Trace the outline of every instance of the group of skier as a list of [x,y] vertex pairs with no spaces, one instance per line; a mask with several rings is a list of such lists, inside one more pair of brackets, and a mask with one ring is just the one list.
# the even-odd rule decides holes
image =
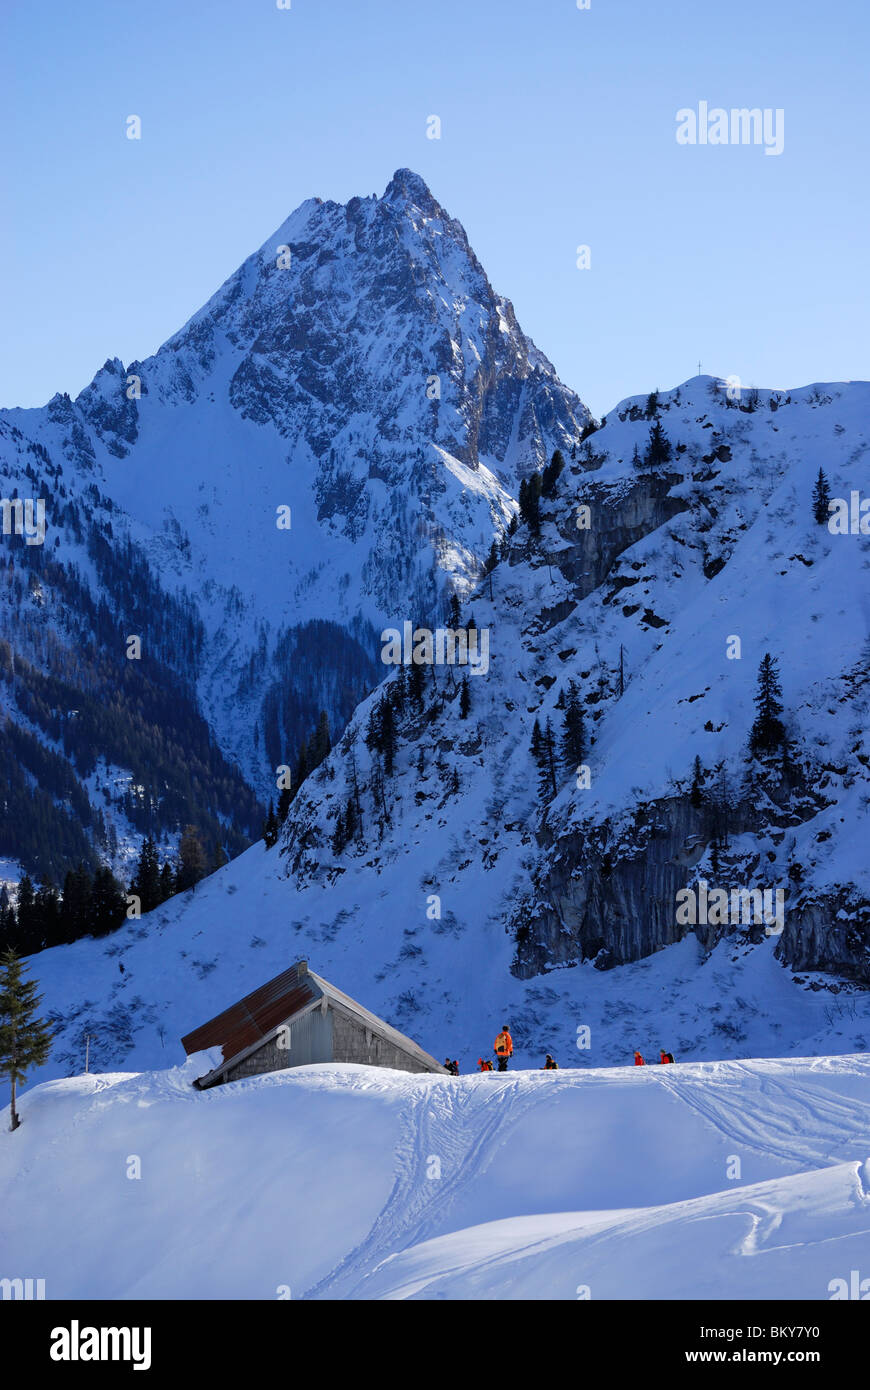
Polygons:
[[[497,1061],[497,1070],[502,1073],[508,1069],[508,1062],[513,1053],[513,1043],[509,1027],[506,1023],[495,1039],[493,1048]],[[458,1060],[447,1057],[443,1064],[446,1070],[452,1075],[459,1075],[459,1069]],[[494,1070],[493,1062],[486,1059],[478,1058],[478,1072],[490,1072]],[[558,1064],[554,1059],[551,1054],[547,1053],[543,1067],[544,1070],[558,1070]]]
[[[493,1050],[497,1060],[497,1070],[501,1072],[508,1070],[508,1062],[513,1053],[513,1042],[507,1023],[495,1038]],[[457,1060],[447,1057],[443,1065],[450,1075],[459,1076],[459,1065]],[[672,1052],[660,1049],[659,1064],[674,1064],[674,1057]],[[478,1058],[478,1072],[490,1072],[494,1070],[492,1061]],[[548,1052],[542,1070],[558,1070],[558,1064]],[[639,1049],[634,1050],[634,1066],[641,1066],[647,1064]]]

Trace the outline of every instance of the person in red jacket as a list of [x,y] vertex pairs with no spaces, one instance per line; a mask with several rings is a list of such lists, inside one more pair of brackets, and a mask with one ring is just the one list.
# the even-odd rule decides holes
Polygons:
[[635,1050],[634,1055],[634,1066],[641,1066],[645,1064],[644,1059],[642,1055],[639,1050]]
[[494,1050],[498,1059],[498,1068],[499,1072],[507,1070],[508,1061],[513,1051],[513,1044],[508,1025],[504,1025],[502,1030],[497,1036],[494,1043]]
[[669,1064],[674,1062],[672,1053],[660,1050],[660,1064]]

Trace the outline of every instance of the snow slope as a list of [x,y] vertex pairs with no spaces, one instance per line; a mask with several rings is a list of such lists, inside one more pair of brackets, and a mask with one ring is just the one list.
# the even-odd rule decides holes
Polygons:
[[21,1129],[0,1134],[0,1203],[4,1276],[45,1278],[47,1298],[538,1298],[542,1299],[829,1298],[831,1281],[870,1266],[870,1056],[559,1072],[521,1072],[460,1078],[428,1077],[355,1066],[314,1066],[196,1093],[189,1083],[202,1069],[202,1056],[170,1071],[79,1076],[38,1086],[23,1098]]

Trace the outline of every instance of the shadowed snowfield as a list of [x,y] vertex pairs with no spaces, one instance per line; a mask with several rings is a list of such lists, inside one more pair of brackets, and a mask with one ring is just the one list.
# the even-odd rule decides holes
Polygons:
[[202,1055],[171,1071],[80,1076],[39,1085],[21,1098],[22,1128],[0,1134],[0,1277],[45,1278],[47,1298],[279,1298],[331,1298],[540,1299],[831,1298],[830,1281],[870,1276],[870,1057],[864,1056],[703,1063],[459,1077],[419,1076],[352,1065],[317,1065],[195,1093],[189,1082],[204,1071]]

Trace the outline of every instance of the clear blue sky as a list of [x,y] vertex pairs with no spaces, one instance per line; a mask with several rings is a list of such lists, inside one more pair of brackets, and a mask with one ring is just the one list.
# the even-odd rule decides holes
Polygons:
[[[513,300],[521,324],[598,416],[627,394],[670,386],[702,369],[770,388],[870,376],[869,8],[865,0],[733,0],[725,6],[690,0],[592,0],[588,12],[567,0],[297,0],[284,12],[271,0],[38,0],[4,0],[0,22],[2,123],[0,405],[40,405],[58,389],[77,394],[107,357],[143,358],[160,346],[304,198],[379,194],[400,165],[419,171],[448,211],[461,220],[495,288]],[[784,109],[785,146],[777,157],[756,146],[679,146],[675,112],[699,104]],[[133,113],[142,118],[142,141],[127,140],[124,121]],[[576,269],[576,246],[591,246],[591,270]],[[426,117],[442,120],[441,141],[426,139]]]

